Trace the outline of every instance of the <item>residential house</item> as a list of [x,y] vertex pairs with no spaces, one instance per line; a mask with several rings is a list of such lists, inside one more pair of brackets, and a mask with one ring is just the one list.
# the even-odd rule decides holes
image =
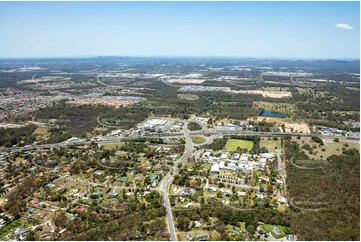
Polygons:
[[282,234],[281,230],[276,227],[274,227],[271,232],[276,236],[278,237],[279,236]]

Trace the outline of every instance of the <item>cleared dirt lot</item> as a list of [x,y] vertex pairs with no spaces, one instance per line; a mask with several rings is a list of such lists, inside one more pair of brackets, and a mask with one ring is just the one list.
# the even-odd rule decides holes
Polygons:
[[165,81],[169,83],[174,83],[189,84],[200,84],[206,81],[205,79],[172,79]]

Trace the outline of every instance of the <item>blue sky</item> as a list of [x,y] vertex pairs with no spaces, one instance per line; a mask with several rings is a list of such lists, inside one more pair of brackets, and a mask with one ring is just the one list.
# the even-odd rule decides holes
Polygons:
[[73,57],[107,55],[141,55],[210,56],[271,57],[282,58],[359,58],[360,50],[360,9],[359,2],[104,2],[0,2],[0,57]]

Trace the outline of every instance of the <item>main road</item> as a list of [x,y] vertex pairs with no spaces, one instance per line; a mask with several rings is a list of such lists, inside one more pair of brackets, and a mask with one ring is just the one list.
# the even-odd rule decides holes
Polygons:
[[[278,136],[308,137],[317,136],[323,139],[333,139],[337,137],[341,141],[351,141],[359,143],[359,137],[351,137],[328,135],[324,135],[308,133],[297,133],[275,132],[246,131],[244,131],[240,128],[230,128],[226,127],[221,129],[212,129],[197,131],[188,131],[188,129],[182,133],[178,132],[158,133],[152,133],[141,135],[136,135],[128,137],[103,137],[102,140],[94,141],[67,141],[59,143],[48,144],[38,145],[32,145],[21,147],[11,147],[7,148],[3,147],[0,147],[0,152],[22,151],[26,151],[40,149],[46,149],[59,148],[74,145],[89,145],[93,143],[100,144],[110,143],[114,142],[118,142],[138,138],[155,137],[162,138],[177,137],[185,135],[186,132],[188,136],[191,134],[195,136],[200,135],[235,135],[258,136],[269,136],[267,137]],[[188,124],[188,121],[182,121],[185,122]],[[187,136],[185,136],[185,137],[187,141]]]
[[168,194],[168,190],[171,183],[174,175],[177,174],[178,169],[178,165],[187,161],[190,156],[192,155],[193,149],[193,145],[190,134],[188,128],[188,121],[184,119],[183,131],[185,139],[185,149],[183,154],[174,164],[172,168],[165,176],[161,182],[159,186],[159,189],[163,196],[164,204],[164,205],[166,209],[166,213],[168,228],[170,235],[170,240],[175,241],[177,240],[173,218],[170,204]]

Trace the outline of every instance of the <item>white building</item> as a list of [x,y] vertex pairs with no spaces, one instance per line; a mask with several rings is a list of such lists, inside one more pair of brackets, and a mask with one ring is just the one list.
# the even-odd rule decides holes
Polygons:
[[219,165],[217,164],[213,164],[211,168],[211,171],[209,171],[213,174],[219,174]]

